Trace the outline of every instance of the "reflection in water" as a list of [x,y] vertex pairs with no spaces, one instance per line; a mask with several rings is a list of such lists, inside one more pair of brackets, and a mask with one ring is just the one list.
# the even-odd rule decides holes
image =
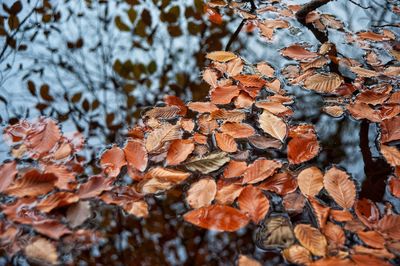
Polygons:
[[[34,118],[40,115],[50,116],[60,121],[65,129],[83,131],[88,141],[89,165],[93,172],[99,171],[95,161],[99,153],[107,144],[120,141],[121,137],[139,116],[141,107],[154,105],[166,94],[174,94],[185,99],[200,99],[207,94],[209,87],[201,82],[200,71],[206,64],[204,56],[209,51],[222,49],[240,22],[236,15],[228,14],[224,17],[224,23],[220,25],[211,24],[204,14],[201,0],[151,1],[23,1],[23,8],[18,17],[27,19],[16,34],[8,42],[2,41],[6,50],[0,55],[1,123],[12,123],[21,118]],[[150,217],[143,221],[124,214],[119,208],[98,203],[95,215],[89,224],[105,234],[107,238],[89,251],[78,254],[68,254],[68,247],[60,247],[66,261],[78,263],[75,258],[79,257],[79,265],[92,265],[99,262],[104,265],[233,265],[239,254],[248,254],[260,261],[268,261],[265,265],[277,265],[284,262],[277,253],[261,251],[254,244],[255,225],[250,225],[236,233],[216,233],[197,228],[183,221],[182,216],[188,209],[183,202],[182,187],[177,187],[166,194],[149,199]],[[308,122],[315,124],[322,148],[321,154],[310,162],[322,168],[337,164],[345,168],[358,182],[361,190],[360,195],[375,200],[390,199],[398,211],[400,206],[384,189],[388,166],[384,161],[376,158],[375,140],[378,133],[375,126],[356,121],[348,117],[333,118],[321,113],[323,101],[320,95],[295,87],[285,86],[288,91],[296,96],[294,123]],[[232,47],[250,62],[266,61],[278,70],[277,76],[281,76],[280,70],[290,62],[279,55],[279,50],[290,43],[304,41],[314,45],[319,44],[313,34],[296,21],[294,27],[278,31],[273,42],[268,44],[257,36],[241,32]],[[397,20],[382,8],[384,1],[361,1],[362,6],[367,2],[372,8],[365,9],[347,1],[334,1],[320,9],[328,13],[334,10],[339,19],[348,22],[347,28],[357,31],[379,23],[387,24]],[[336,42],[339,53],[352,58],[362,57],[360,50],[344,42],[342,32],[329,30],[329,38]],[[8,158],[6,145],[2,143],[0,153],[1,159]],[[15,257],[13,264],[24,264],[25,260],[21,257]],[[7,264],[6,258],[1,258],[0,265]],[[16,53],[13,45],[23,47]],[[5,4],[10,6],[14,1],[5,0]],[[17,32],[17,25],[11,32]]]

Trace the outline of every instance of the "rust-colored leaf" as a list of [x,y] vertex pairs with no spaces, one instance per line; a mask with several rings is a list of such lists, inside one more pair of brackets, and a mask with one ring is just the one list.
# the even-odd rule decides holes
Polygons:
[[248,214],[252,221],[257,224],[264,219],[265,215],[268,213],[270,205],[268,198],[264,195],[262,191],[256,187],[249,185],[243,189],[238,199],[239,209]]
[[355,205],[355,212],[358,217],[362,223],[371,228],[378,222],[379,218],[379,210],[375,203],[368,199],[363,198],[358,200],[357,201]]
[[356,264],[357,265],[367,265],[392,266],[392,264],[386,261],[385,260],[372,255],[364,254],[354,254],[350,256],[352,257],[351,258]]
[[244,123],[226,122],[220,127],[221,131],[233,137],[234,138],[247,138],[255,134],[255,131],[253,127],[248,124]]
[[239,177],[244,173],[247,168],[247,166],[246,162],[242,161],[239,161],[231,160],[226,167],[223,174],[224,176],[224,178],[230,178]]
[[257,69],[261,74],[266,76],[272,78],[274,77],[274,73],[275,71],[270,65],[265,62],[262,62],[257,64]]
[[27,147],[34,153],[41,157],[42,156],[50,151],[57,143],[61,137],[61,133],[59,128],[55,121],[51,119],[44,119],[39,122],[44,124],[44,128],[33,133],[27,136]]
[[225,133],[217,133],[219,132],[215,133],[215,138],[217,145],[221,150],[229,153],[236,152],[238,148],[234,138],[232,136]]
[[301,245],[295,244],[284,250],[283,250],[282,254],[287,261],[291,263],[301,265],[305,265],[309,264],[312,260],[311,255],[309,251]]
[[381,145],[380,149],[382,154],[386,160],[390,165],[396,167],[394,166],[400,165],[400,150],[398,149],[394,146]]
[[388,237],[393,239],[400,240],[400,225],[399,227],[400,221],[400,217],[399,215],[389,214],[390,215],[386,215],[378,222],[378,226],[377,230],[381,233],[382,233],[384,237]]
[[241,83],[243,86],[248,87],[260,88],[264,86],[266,82],[265,81],[264,79],[257,75],[237,75],[233,77],[233,78]]
[[176,140],[172,141],[170,146],[168,150],[166,161],[168,165],[177,165],[186,160],[188,156],[192,153],[195,147],[195,146],[192,140],[188,139],[178,139],[180,140]]
[[240,266],[261,266],[261,263],[260,263],[254,259],[250,257],[244,255],[240,255],[238,261],[237,265]]
[[308,200],[310,204],[314,215],[320,229],[324,228],[326,224],[330,211],[330,207],[323,204],[316,198],[308,198]]
[[57,220],[47,219],[48,220],[37,221],[39,222],[34,222],[32,226],[35,230],[36,231],[50,238],[57,240],[61,238],[63,236],[67,234],[70,234],[71,232],[65,225],[61,223]]
[[367,119],[373,122],[380,122],[382,119],[379,111],[374,109],[367,104],[359,101],[355,101],[355,102],[348,105],[347,104],[347,109],[354,118],[358,120],[363,119]]
[[223,62],[227,62],[233,59],[235,59],[238,57],[234,53],[226,51],[214,51],[216,52],[211,52],[206,55],[206,58],[214,61]]
[[280,168],[283,165],[279,162],[274,160],[260,159],[258,159],[250,165],[248,167],[246,171],[244,172],[243,177],[244,177],[242,181],[243,184],[252,184],[260,182],[274,174],[276,170]]
[[148,161],[148,155],[145,147],[142,141],[140,140],[134,139],[128,141],[123,149],[127,163],[142,172],[146,169]]
[[209,102],[191,102],[188,104],[188,108],[193,111],[200,113],[210,113],[214,111],[219,110],[217,106],[213,103]]
[[66,216],[68,223],[71,228],[75,228],[79,226],[85,222],[91,215],[91,210],[89,201],[80,201],[70,206],[69,206],[67,211]]
[[299,126],[295,126],[290,129],[289,137],[293,138],[288,142],[288,159],[291,164],[299,164],[310,160],[316,156],[319,152],[320,147],[313,125],[300,125]]
[[0,166],[0,193],[6,190],[10,184],[14,181],[14,178],[18,172],[16,168],[17,165],[15,161],[10,162],[6,163],[5,163]]
[[298,44],[295,44],[283,49],[282,48],[281,54],[292,59],[304,61],[307,61],[315,58],[318,57],[318,54],[314,52],[312,52],[306,49],[302,46]]
[[284,195],[288,193],[292,192],[297,189],[297,184],[296,180],[291,174],[287,172],[282,172],[284,173],[277,173],[263,181],[258,187],[264,190],[268,190],[276,193],[280,195]]
[[330,222],[329,222],[324,226],[323,231],[324,235],[325,235],[330,246],[339,247],[343,247],[345,243],[346,239],[346,238],[345,234],[343,230],[340,226]]
[[224,185],[218,188],[218,190],[215,198],[217,203],[221,204],[225,204],[228,205],[233,203],[240,194],[243,189],[244,188],[240,185],[236,184],[227,184],[229,185]]
[[294,232],[296,237],[299,241],[301,245],[308,249],[313,255],[320,256],[325,256],[326,254],[327,246],[327,242],[325,236],[317,229],[308,224],[299,224],[294,228]]
[[358,231],[357,234],[362,241],[369,246],[374,248],[378,248],[379,249],[384,248],[385,240],[382,235],[375,231]]
[[332,73],[322,74],[318,73],[311,76],[307,78],[303,86],[307,89],[313,90],[320,93],[334,93],[336,89],[340,86],[343,81],[341,77],[337,74],[336,73]]
[[188,193],[186,199],[186,200],[190,207],[196,209],[210,205],[216,196],[217,188],[216,184],[214,180],[210,178],[204,178],[194,183],[193,183],[187,193]]
[[179,125],[174,125],[166,123],[167,124],[164,124],[160,127],[149,133],[147,137],[145,142],[145,146],[148,152],[150,153],[155,152],[162,147],[165,142],[181,138],[182,133],[180,129]]
[[269,134],[273,137],[280,140],[283,143],[287,133],[287,127],[285,122],[280,118],[276,116],[265,110],[264,110],[262,114],[259,117],[259,122],[261,129],[265,132]]
[[57,192],[48,196],[40,201],[37,205],[36,208],[41,211],[47,213],[53,210],[53,209],[61,207],[70,205],[73,203],[77,202],[80,198],[74,194],[76,193],[60,191],[62,192]]
[[230,86],[225,86],[217,87],[210,91],[210,94],[211,102],[215,104],[228,104],[231,102],[233,98],[238,96],[240,91],[238,86],[234,85],[228,85]]
[[116,177],[120,172],[121,167],[127,164],[125,157],[124,151],[120,148],[114,145],[111,149],[106,150],[102,155],[100,159],[100,163],[106,174],[111,177]]
[[293,193],[289,193],[283,196],[283,205],[285,210],[290,214],[299,214],[303,212],[304,212],[305,204],[306,203],[305,198],[301,193],[295,192],[291,192]]
[[18,197],[31,196],[35,197],[36,196],[48,193],[54,188],[57,177],[53,174],[47,173],[41,174],[37,169],[32,169],[24,174],[23,176],[18,179],[10,186],[4,192],[9,195]]
[[80,199],[85,199],[95,197],[99,195],[104,191],[110,190],[115,179],[111,178],[106,178],[102,176],[91,176],[86,183],[81,184],[77,192]]
[[400,140],[400,116],[397,116],[390,119],[383,120],[380,124],[381,130],[381,142],[383,143],[387,143],[391,141]]
[[310,167],[305,169],[300,172],[297,178],[298,181],[298,185],[301,191],[305,196],[309,196],[313,197],[316,196],[323,187],[323,174],[319,168],[315,167]]
[[389,189],[390,191],[395,197],[400,198],[400,178],[398,177],[391,176],[388,181]]
[[328,191],[329,195],[333,198],[338,205],[346,209],[351,209],[354,203],[356,196],[356,191],[354,182],[352,181],[347,173],[335,167],[330,168],[325,174],[324,179],[324,188]]
[[212,205],[202,208],[193,210],[189,212],[184,215],[184,220],[195,225],[205,229],[221,231],[227,231],[231,232],[236,231],[248,224],[249,220],[246,215],[241,212],[237,209],[228,206],[220,205]]

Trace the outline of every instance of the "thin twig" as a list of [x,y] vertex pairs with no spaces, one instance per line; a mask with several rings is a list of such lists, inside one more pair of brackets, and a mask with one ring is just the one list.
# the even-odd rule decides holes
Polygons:
[[369,9],[374,7],[371,6],[367,6],[365,7],[358,3],[353,0],[349,0],[349,2],[353,3],[353,4],[358,6],[364,9]]
[[230,48],[232,44],[238,36],[241,30],[245,24],[245,23],[247,20],[248,19],[243,19],[238,27],[229,40],[225,48],[225,51],[229,51]]
[[298,21],[304,25],[307,14],[324,5],[331,1],[332,0],[313,0],[303,6],[297,13],[296,11],[296,17]]
[[254,4],[254,0],[248,0],[249,3],[250,1],[251,8],[251,12],[253,12],[257,10],[257,7],[255,3]]

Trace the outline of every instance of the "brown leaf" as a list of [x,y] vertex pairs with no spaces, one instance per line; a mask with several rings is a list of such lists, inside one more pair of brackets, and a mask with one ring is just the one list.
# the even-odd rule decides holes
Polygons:
[[243,189],[245,188],[240,185],[236,184],[228,184],[230,185],[225,185],[219,188],[218,189],[217,193],[215,198],[217,203],[221,204],[225,204],[228,205],[233,203],[240,194]]
[[265,110],[264,110],[262,114],[259,117],[259,121],[261,129],[265,132],[269,134],[273,137],[280,140],[283,143],[287,133],[287,127],[285,122],[278,117]]
[[283,49],[282,48],[281,54],[292,59],[303,61],[308,61],[317,57],[318,57],[318,54],[314,52],[311,52],[303,47],[303,46],[296,44]]
[[187,112],[187,108],[185,104],[181,99],[176,96],[170,95],[165,95],[163,99],[165,103],[169,106],[177,106],[180,110],[178,114],[184,116],[185,116]]
[[0,184],[0,193],[6,190],[10,184],[14,181],[14,178],[18,172],[16,168],[17,165],[15,161],[11,161],[13,162],[8,162],[1,165],[0,168],[0,177],[1,175]]
[[309,196],[308,201],[309,201],[316,220],[320,229],[322,229],[325,227],[330,211],[330,207],[323,204],[317,199],[315,198],[310,198]]
[[91,215],[91,210],[89,201],[79,201],[79,202],[72,205],[68,207],[68,209],[66,213],[66,217],[68,221],[68,223],[71,228],[75,228],[79,226],[85,222]]
[[268,198],[264,195],[262,191],[256,187],[249,185],[243,189],[238,199],[239,208],[250,217],[253,222],[257,224],[264,219],[265,215],[268,213],[270,205]]
[[398,177],[391,176],[388,181],[389,189],[390,191],[395,197],[400,198],[400,178]]
[[281,103],[268,101],[260,101],[256,102],[256,107],[261,108],[275,115],[281,116],[285,115],[289,115],[293,114],[293,111],[289,108],[285,106]]
[[70,205],[75,202],[79,201],[79,197],[73,193],[71,192],[60,191],[52,194],[43,199],[38,203],[36,207],[39,211],[48,213],[49,212],[56,208],[57,208]]
[[145,147],[142,141],[140,140],[134,139],[128,141],[123,149],[127,163],[142,172],[146,169],[148,161],[148,155]]
[[328,241],[330,246],[332,245],[335,247],[343,247],[345,243],[346,239],[345,233],[341,227],[333,223],[329,222],[324,226],[323,232],[326,237]]
[[216,52],[211,52],[206,55],[206,58],[214,61],[223,62],[223,63],[237,58],[237,54],[236,56],[234,53],[226,51],[214,51]]
[[70,169],[64,165],[48,164],[47,163],[44,167],[44,173],[49,174],[54,174],[57,178],[55,185],[57,188],[62,189],[69,190],[75,187],[74,183],[75,183],[76,179],[75,178],[75,173]]
[[279,149],[282,147],[282,143],[278,140],[274,138],[270,137],[267,137],[259,135],[253,135],[255,136],[251,136],[248,138],[250,143],[255,147],[258,149],[265,149],[272,148]]
[[244,173],[247,168],[247,166],[246,162],[231,160],[230,161],[226,167],[223,174],[224,176],[224,178],[230,178],[239,177]]
[[191,174],[186,172],[176,170],[167,168],[160,167],[156,167],[151,169],[146,173],[145,178],[146,179],[156,178],[157,179],[164,182],[171,182],[176,184],[182,182],[188,178]]
[[263,223],[261,227],[256,234],[256,241],[258,246],[264,249],[287,248],[293,244],[294,244],[295,240],[292,227],[290,220],[287,216],[283,215],[276,214],[274,215],[270,215]]
[[316,196],[323,187],[323,174],[319,168],[315,167],[310,167],[305,169],[300,172],[297,178],[299,187],[301,192],[306,196],[310,196],[312,197]]
[[386,249],[375,249],[369,248],[359,245],[355,245],[354,247],[353,245],[353,250],[355,253],[362,254],[370,255],[384,259],[391,259],[395,258],[395,254],[394,256],[391,252],[390,254]]
[[228,85],[230,86],[225,86],[217,87],[210,91],[210,98],[212,103],[217,104],[229,104],[232,100],[233,98],[238,96],[240,91],[238,86],[234,85]]
[[378,122],[382,121],[382,119],[379,111],[372,108],[367,104],[362,102],[356,101],[355,102],[348,105],[347,104],[347,109],[354,118],[358,120],[365,119],[367,119],[373,122]]
[[225,133],[220,133],[216,132],[215,134],[215,138],[217,145],[221,150],[229,153],[236,152],[238,148],[234,138],[232,136]]
[[80,199],[85,199],[95,197],[99,195],[104,191],[110,190],[115,179],[113,178],[106,178],[102,176],[91,176],[86,183],[81,184],[77,192]]
[[34,153],[41,157],[50,151],[57,143],[61,137],[61,133],[59,128],[57,124],[51,119],[44,119],[39,122],[44,124],[44,129],[32,133],[27,136],[27,147]]
[[54,265],[58,263],[58,256],[57,251],[55,245],[48,240],[43,238],[37,238],[25,247],[24,252],[26,256],[30,259],[32,259],[38,262],[52,264],[50,265]]
[[241,83],[243,86],[248,87],[260,88],[264,86],[266,82],[265,81],[264,79],[257,75],[237,75],[233,77],[233,78]]
[[356,196],[356,191],[354,182],[352,181],[347,173],[335,167],[330,168],[325,174],[324,179],[324,188],[328,191],[329,195],[333,198],[338,205],[346,209],[351,209],[354,203]]
[[168,150],[166,161],[167,165],[177,165],[186,160],[188,156],[192,153],[195,147],[195,146],[192,140],[188,139],[181,139],[177,140],[173,140]]
[[305,197],[300,193],[296,192],[292,192],[287,194],[283,196],[282,201],[285,210],[290,214],[299,214],[303,212],[304,212],[305,204]]
[[151,110],[150,110],[145,113],[144,112],[143,118],[150,117],[150,118],[161,119],[171,119],[176,118],[181,109],[177,106],[172,105],[174,106],[155,107],[151,108]]
[[387,143],[391,141],[398,140],[400,140],[400,116],[397,116],[390,119],[384,120],[380,123],[381,131],[381,142],[383,143]]
[[35,197],[36,196],[48,193],[54,188],[57,177],[53,174],[46,174],[48,173],[42,174],[37,169],[32,169],[25,173],[22,177],[18,179],[10,186],[3,192],[9,195],[18,197],[31,196]]
[[294,264],[302,265],[306,265],[310,263],[312,261],[310,252],[305,248],[301,245],[295,244],[284,250],[283,250],[282,254],[287,261]]
[[296,238],[300,241],[301,245],[308,249],[312,254],[318,256],[323,256],[323,258],[326,254],[327,244],[326,238],[321,233],[318,229],[315,228],[308,224],[299,224],[295,227],[294,231]]
[[270,65],[265,62],[261,62],[257,64],[257,69],[261,74],[266,76],[272,78],[274,77],[274,73],[275,71]]
[[193,210],[189,212],[184,215],[184,220],[195,225],[205,229],[221,231],[227,231],[231,232],[236,231],[248,224],[249,220],[245,214],[234,208],[228,206],[222,205],[210,205],[210,206],[197,209]]
[[193,158],[185,163],[185,167],[189,170],[194,172],[197,171],[206,174],[210,173],[219,169],[226,163],[230,161],[230,159],[228,155],[224,152],[218,152],[216,153],[212,153],[206,156],[202,157],[197,157]]
[[364,254],[353,254],[352,256],[351,254],[351,258],[356,264],[357,265],[371,265],[388,266],[392,266],[392,264],[386,261],[385,260],[372,255]]
[[358,231],[357,234],[362,241],[366,244],[371,247],[380,249],[384,248],[385,240],[382,235],[375,231],[365,231],[367,232],[362,231]]
[[278,194],[282,196],[292,192],[297,189],[297,184],[296,180],[291,174],[287,172],[282,172],[284,173],[277,173],[263,181],[258,187],[264,190],[268,190]]
[[209,102],[191,102],[189,103],[188,104],[188,108],[193,111],[200,113],[210,113],[214,111],[219,110],[217,106],[213,103]]
[[291,164],[299,164],[307,161],[313,158],[318,155],[320,147],[313,125],[298,125],[300,126],[295,126],[290,129],[289,137],[292,137],[288,144],[288,159]]
[[307,78],[304,84],[305,89],[313,90],[320,93],[334,93],[336,89],[340,86],[343,81],[341,77],[335,73],[329,73],[323,74],[317,73]]
[[242,184],[252,184],[260,182],[274,174],[276,170],[280,168],[283,165],[279,162],[274,160],[260,159],[258,159],[250,165],[248,167],[246,171],[244,172],[243,177]]
[[71,232],[65,225],[61,223],[57,220],[53,220],[49,219],[48,220],[44,220],[32,223],[32,228],[33,226],[34,230],[50,238],[57,240],[61,238],[63,236],[67,234],[70,234]]
[[261,263],[260,263],[254,259],[244,255],[239,255],[239,257],[237,265],[240,266],[261,266]]
[[233,137],[234,138],[247,138],[255,134],[255,131],[253,127],[248,124],[244,123],[226,122],[220,127],[221,131]]
[[121,167],[127,164],[125,157],[124,151],[120,148],[114,145],[111,149],[106,150],[102,155],[100,159],[100,162],[101,166],[104,170],[105,174],[106,174],[111,177],[116,177],[120,172]]
[[388,237],[392,239],[400,240],[400,225],[399,227],[400,220],[400,216],[391,214],[389,215],[385,215],[380,221],[379,219],[378,226],[377,231],[378,231],[383,234],[384,237]]
[[216,184],[214,180],[210,178],[204,178],[194,183],[193,183],[188,191],[187,195],[186,200],[190,207],[196,209],[210,205],[216,196],[217,188]]
[[390,165],[396,167],[394,166],[400,165],[400,150],[398,149],[394,146],[381,145],[380,149],[382,154],[386,160]]
[[379,210],[375,203],[368,199],[363,198],[358,200],[357,201],[355,205],[355,212],[358,217],[362,223],[371,228],[378,222],[379,218]]
[[243,121],[246,117],[246,114],[243,112],[239,110],[230,110],[221,109],[211,112],[211,119],[216,119],[223,120],[229,122],[234,122],[239,123]]
[[162,147],[165,142],[181,138],[182,133],[179,126],[166,123],[167,124],[164,124],[160,127],[149,133],[147,137],[145,142],[145,146],[148,152],[150,153],[155,152]]

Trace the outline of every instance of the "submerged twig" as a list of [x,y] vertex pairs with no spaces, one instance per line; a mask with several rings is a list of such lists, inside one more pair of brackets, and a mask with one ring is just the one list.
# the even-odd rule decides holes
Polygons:
[[248,19],[243,19],[238,27],[229,40],[225,48],[225,51],[229,51],[230,48],[233,42],[235,41],[244,25],[247,20]]

